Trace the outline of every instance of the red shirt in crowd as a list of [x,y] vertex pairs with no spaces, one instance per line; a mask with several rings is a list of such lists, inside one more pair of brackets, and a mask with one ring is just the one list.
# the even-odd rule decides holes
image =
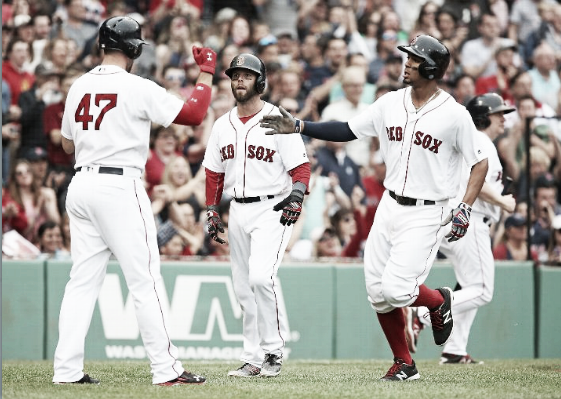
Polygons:
[[4,61],[2,64],[2,79],[6,81],[10,88],[11,94],[11,105],[18,105],[19,96],[23,91],[27,91],[31,88],[35,81],[35,76],[27,72],[21,72],[16,69],[9,61]]
[[74,163],[74,154],[67,154],[63,149],[61,144],[54,144],[50,138],[50,132],[57,129],[60,130],[62,125],[62,118],[65,104],[63,101],[58,103],[49,105],[45,109],[43,115],[43,124],[45,133],[47,136],[47,148],[48,160],[51,165],[72,166]]

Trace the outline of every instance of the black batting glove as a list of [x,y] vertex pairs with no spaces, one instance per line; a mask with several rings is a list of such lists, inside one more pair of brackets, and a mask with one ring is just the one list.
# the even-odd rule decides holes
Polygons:
[[296,182],[294,186],[295,187],[290,194],[290,195],[274,206],[273,210],[276,211],[283,210],[280,220],[281,225],[289,226],[295,223],[298,219],[301,213],[302,209],[302,205],[304,196],[305,187],[304,183]]
[[224,233],[224,229],[218,210],[217,206],[213,205],[207,207],[207,226],[208,232],[211,238],[215,241],[221,244],[225,244],[223,243],[227,242],[218,236],[218,232]]
[[466,233],[469,226],[469,220],[471,212],[471,207],[462,201],[456,208],[452,210],[448,216],[441,224],[443,226],[451,222],[452,222],[452,228],[450,232],[445,236],[449,242],[453,242],[458,240],[463,237]]

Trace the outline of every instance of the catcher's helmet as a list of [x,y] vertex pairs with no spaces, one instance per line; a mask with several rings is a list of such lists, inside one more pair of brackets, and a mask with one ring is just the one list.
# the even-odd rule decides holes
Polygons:
[[138,22],[131,18],[126,16],[118,16],[110,18],[103,22],[99,30],[99,48],[102,50],[112,49],[122,51],[129,59],[136,59],[142,54],[142,45],[147,44],[141,37],[141,28]]
[[424,60],[419,66],[419,74],[423,77],[430,80],[442,78],[450,62],[450,52],[446,46],[434,37],[427,35],[419,35],[411,41],[410,46],[398,46],[398,49],[409,54],[416,56]]
[[229,68],[225,70],[225,74],[231,78],[234,70],[237,69],[244,69],[249,70],[257,74],[256,85],[256,91],[259,93],[263,93],[265,89],[266,85],[266,70],[265,65],[262,60],[255,56],[251,54],[247,53],[243,53],[234,57],[231,62]]
[[505,114],[515,111],[515,108],[507,106],[501,96],[495,93],[488,93],[476,96],[469,101],[466,107],[470,114],[477,129],[486,129],[491,123],[489,116],[491,114],[502,112]]

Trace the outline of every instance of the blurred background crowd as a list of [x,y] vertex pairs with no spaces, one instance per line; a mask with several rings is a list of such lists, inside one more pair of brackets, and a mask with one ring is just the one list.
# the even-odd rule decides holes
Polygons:
[[[505,133],[495,140],[511,191],[519,202],[515,214],[505,214],[493,228],[492,242],[496,259],[526,260],[529,252],[536,263],[561,265],[561,208],[558,190],[561,182],[561,128],[558,120],[548,118],[561,114],[561,4],[554,0],[219,0],[15,0],[2,2],[2,208],[3,258],[48,257],[69,259],[70,235],[64,206],[67,186],[73,174],[73,158],[62,151],[60,129],[66,93],[75,79],[102,61],[97,44],[97,30],[103,19],[126,14],[140,22],[147,45],[132,72],[154,81],[184,100],[190,96],[199,71],[190,51],[194,44],[211,47],[219,54],[211,105],[204,122],[198,126],[152,126],[150,152],[144,176],[158,227],[158,242],[163,259],[219,259],[228,257],[228,247],[210,240],[205,230],[204,172],[200,166],[213,122],[235,105],[225,70],[235,55],[247,51],[260,57],[267,66],[267,88],[262,99],[282,107],[303,120],[348,120],[385,93],[403,87],[401,75],[405,59],[396,46],[407,43],[419,33],[430,34],[445,43],[452,53],[452,61],[440,85],[464,105],[473,95],[496,92],[517,109],[507,116]],[[308,195],[287,251],[288,259],[358,261],[382,194],[385,169],[376,140],[332,143],[305,138],[313,170]],[[526,117],[532,118],[529,153],[525,147]],[[221,204],[223,220],[227,226],[228,200]],[[528,241],[527,216],[532,224]]]

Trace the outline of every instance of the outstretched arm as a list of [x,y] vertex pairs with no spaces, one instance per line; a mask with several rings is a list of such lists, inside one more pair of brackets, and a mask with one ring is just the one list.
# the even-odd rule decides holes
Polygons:
[[282,115],[265,115],[260,122],[260,126],[270,130],[265,132],[266,135],[279,134],[285,134],[300,133],[307,136],[328,141],[341,142],[345,142],[353,140],[357,138],[351,130],[347,122],[327,121],[329,122],[305,122],[299,119],[296,119],[282,107],[278,107]]

